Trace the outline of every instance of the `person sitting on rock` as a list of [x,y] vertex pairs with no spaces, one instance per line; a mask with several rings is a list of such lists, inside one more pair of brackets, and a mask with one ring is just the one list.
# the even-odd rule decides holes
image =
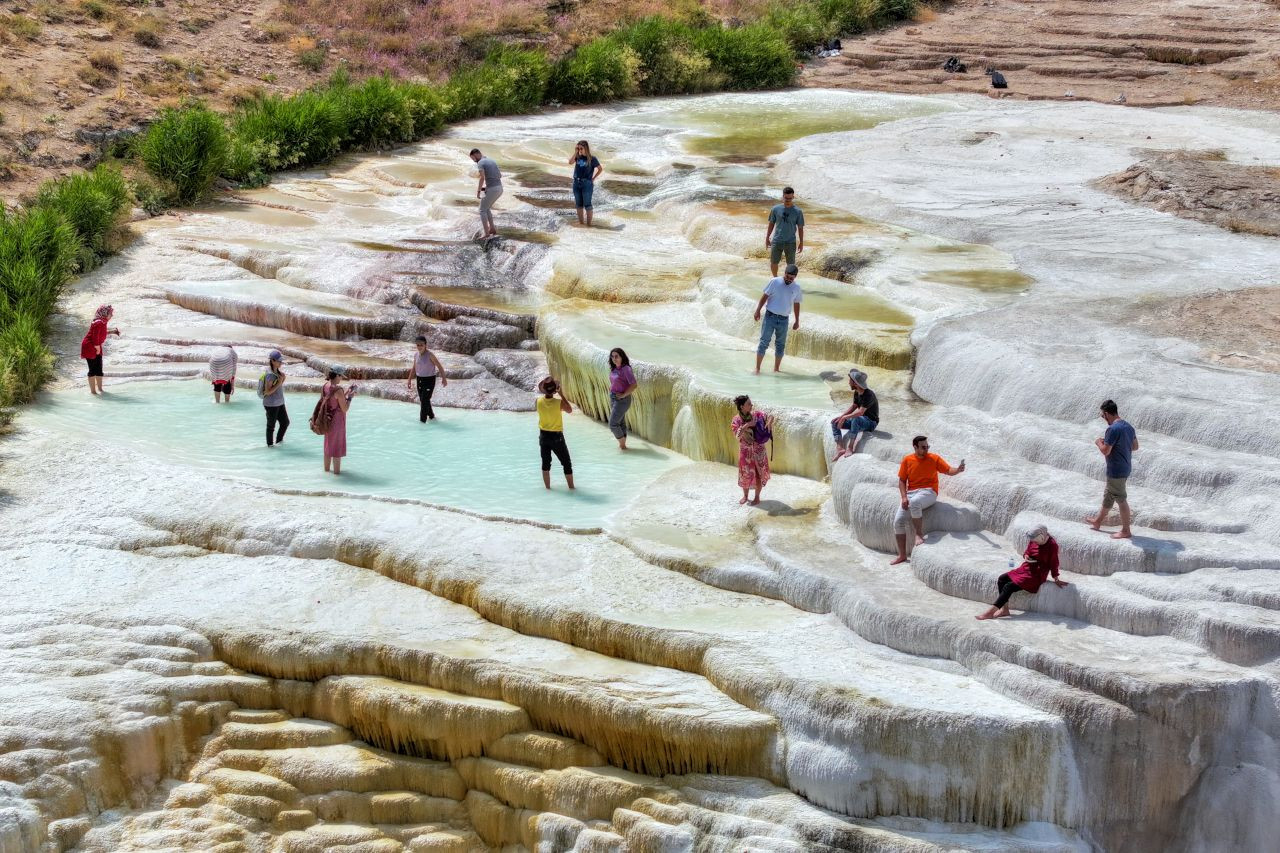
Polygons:
[[[862,432],[874,431],[878,427],[879,419],[878,400],[874,392],[867,387],[867,373],[852,368],[849,372],[849,384],[853,394],[853,399],[849,407],[831,421],[833,434],[838,449],[833,462],[856,452],[858,438]],[[842,437],[842,428],[849,431]]]
[[1051,575],[1055,584],[1061,589],[1069,584],[1059,578],[1058,545],[1043,524],[1032,530],[1024,554],[1024,560],[1020,566],[1000,576],[997,581],[998,596],[994,604],[975,619],[984,620],[1009,616],[1008,602],[1013,594],[1019,591],[1035,594],[1047,578]]
[[900,507],[894,519],[894,526],[898,555],[889,565],[896,565],[908,561],[907,536],[910,529],[914,527],[915,545],[924,545],[923,528],[923,512],[937,501],[939,486],[938,474],[955,475],[965,470],[964,459],[957,468],[951,466],[937,454],[929,453],[928,437],[920,435],[913,438],[913,452],[903,458],[899,470]]

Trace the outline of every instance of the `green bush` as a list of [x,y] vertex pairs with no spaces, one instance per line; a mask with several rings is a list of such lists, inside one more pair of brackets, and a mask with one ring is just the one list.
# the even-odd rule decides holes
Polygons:
[[399,84],[413,120],[413,133],[415,138],[423,138],[439,132],[445,124],[446,104],[440,90],[435,87],[424,84],[411,82]]
[[158,215],[168,209],[172,202],[172,194],[159,184],[144,179],[140,179],[131,182],[130,190],[137,205],[152,216]]
[[376,147],[393,143],[411,141],[414,137],[414,116],[403,91],[386,76],[372,77],[357,85],[335,85],[325,95],[337,103],[342,125],[342,148],[363,148]]
[[187,204],[207,196],[215,180],[225,166],[229,143],[227,130],[221,117],[198,102],[178,109],[166,109],[157,121],[149,127],[137,145],[138,154],[148,171],[154,176],[172,184],[176,203]]
[[[764,21],[787,40],[794,51],[807,51],[845,31],[841,18],[844,7],[849,5],[848,0],[835,0],[835,3],[809,2],[790,3],[778,2],[771,6],[767,12]],[[838,4],[840,9],[833,8]]]
[[596,39],[581,46],[557,62],[551,73],[549,91],[550,97],[565,103],[583,104],[596,103],[630,97],[638,92],[641,72],[641,61],[635,50],[613,35]]
[[311,90],[286,98],[274,95],[258,98],[242,106],[233,116],[232,127],[234,142],[228,154],[228,176],[242,181],[253,174],[264,174],[288,168],[313,166],[330,158],[339,152],[344,133],[344,115],[341,101],[326,91]]
[[314,72],[320,71],[326,63],[328,52],[325,48],[316,47],[300,51],[297,55],[296,58],[300,66],[306,70]]
[[92,265],[107,253],[106,238],[129,204],[129,190],[120,169],[103,164],[88,172],[70,176],[43,184],[35,202],[36,206],[59,212],[75,230],[83,247],[89,251]]
[[763,22],[732,29],[717,25],[695,31],[695,43],[710,59],[713,67],[725,74],[727,87],[733,89],[763,89],[783,87],[792,84],[797,70],[792,49],[782,34]]
[[43,315],[21,313],[0,327],[0,406],[10,406],[30,400],[52,372],[53,357],[43,342]]
[[712,69],[709,58],[694,46],[693,29],[686,24],[653,15],[619,31],[615,37],[634,52],[640,64],[639,92],[645,95],[687,94],[717,89],[723,82],[723,76]]
[[454,73],[442,91],[445,120],[450,123],[483,116],[518,114],[536,110],[544,101],[550,70],[545,55],[538,51],[529,51],[510,48],[500,48],[490,52],[484,61],[478,65]]
[[0,210],[0,325],[5,322],[4,317],[20,309],[34,311],[42,307],[52,311],[64,286],[76,269],[77,257],[81,244],[75,230],[62,214],[49,208],[37,207],[12,214]]

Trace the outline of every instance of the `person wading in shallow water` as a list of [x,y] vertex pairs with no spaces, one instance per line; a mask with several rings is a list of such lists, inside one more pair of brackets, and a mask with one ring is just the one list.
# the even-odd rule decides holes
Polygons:
[[957,468],[951,466],[937,454],[929,453],[928,439],[924,436],[916,436],[913,440],[913,452],[903,458],[899,470],[900,507],[895,516],[894,526],[898,555],[890,564],[895,565],[908,561],[907,536],[914,527],[915,545],[924,545],[923,528],[923,512],[937,501],[939,486],[939,474],[955,475],[965,470],[964,459]]
[[758,374],[771,337],[774,341],[775,353],[774,372],[779,372],[788,333],[789,315],[794,311],[794,323],[791,329],[799,329],[801,289],[796,282],[798,267],[792,264],[787,267],[783,276],[773,278],[767,283],[759,300],[754,315],[756,321],[761,321],[761,310],[764,313],[754,373]]
[[233,391],[238,359],[236,352],[232,347],[226,346],[214,353],[210,360],[210,371],[213,387],[214,399],[216,404],[223,402],[223,396],[229,404]]
[[1008,602],[1014,593],[1024,591],[1034,595],[1047,578],[1051,575],[1055,584],[1060,588],[1070,585],[1059,578],[1058,544],[1050,535],[1046,526],[1040,525],[1031,532],[1029,541],[1024,553],[1024,561],[1020,566],[1000,576],[997,581],[998,596],[994,604],[975,619],[984,620],[1009,616]]
[[595,179],[602,173],[603,167],[598,159],[592,155],[588,141],[583,139],[577,143],[574,154],[568,161],[573,167],[572,189],[579,223],[591,227],[593,214],[592,199]]
[[1136,432],[1130,424],[1119,417],[1117,404],[1111,400],[1105,400],[1100,407],[1101,415],[1108,425],[1103,437],[1095,440],[1095,445],[1106,459],[1106,483],[1100,511],[1096,516],[1086,519],[1093,530],[1100,530],[1114,504],[1118,504],[1121,529],[1110,536],[1116,539],[1131,538],[1131,512],[1127,498],[1127,479],[1132,472],[1131,454],[1139,449]]
[[417,353],[409,369],[406,384],[410,392],[414,392],[416,383],[416,392],[420,401],[420,422],[424,423],[435,418],[431,400],[438,377],[442,387],[447,387],[448,381],[443,372],[443,367],[435,355],[427,347],[427,339],[423,336],[417,336],[416,341]]
[[625,451],[627,436],[625,417],[633,401],[633,395],[638,386],[627,355],[621,348],[615,348],[609,353],[610,379],[610,403],[609,426],[619,445],[619,449]]
[[479,175],[479,180],[476,196],[480,201],[479,212],[482,228],[481,240],[485,240],[498,237],[492,211],[493,206],[503,193],[501,172],[495,161],[483,155],[479,148],[473,148],[468,156],[476,163]]
[[[740,395],[733,400],[737,413],[731,422],[731,428],[734,432],[739,444],[738,471],[738,484],[743,493],[739,504],[759,505],[761,491],[771,477],[769,458],[765,444],[772,438],[773,416],[754,410],[752,402],[748,396]],[[754,488],[755,498],[749,498],[749,493]]]
[[81,348],[81,357],[86,360],[88,367],[88,383],[91,394],[96,395],[103,393],[103,345],[108,334],[115,334],[118,338],[121,334],[118,328],[108,328],[108,324],[114,313],[111,305],[100,305],[95,313],[95,317],[82,341]]
[[268,355],[268,368],[259,381],[259,390],[266,416],[266,443],[268,447],[282,443],[287,429],[290,423],[286,408],[283,388],[286,376],[282,368],[283,355],[279,350],[273,350]]
[[327,430],[324,434],[324,469],[326,473],[332,469],[333,474],[340,475],[342,459],[347,455],[346,436],[346,417],[352,398],[358,389],[354,385],[344,390],[341,386],[344,376],[340,371],[332,369],[328,372],[327,381],[322,389],[321,405],[327,410],[329,421]]
[[567,485],[570,490],[575,489],[571,460],[563,432],[563,414],[572,413],[573,409],[554,378],[548,376],[539,383],[538,388],[542,395],[536,402],[539,425],[539,444],[543,482],[546,489],[551,489],[550,475],[552,454],[554,454],[562,466]]

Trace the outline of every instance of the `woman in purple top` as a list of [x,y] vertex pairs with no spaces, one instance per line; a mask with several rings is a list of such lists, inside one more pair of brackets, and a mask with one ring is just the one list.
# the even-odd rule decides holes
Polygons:
[[627,450],[626,442],[627,436],[625,417],[633,401],[633,395],[638,385],[628,357],[622,348],[615,348],[609,353],[610,381],[610,407],[609,426],[619,444],[620,450]]

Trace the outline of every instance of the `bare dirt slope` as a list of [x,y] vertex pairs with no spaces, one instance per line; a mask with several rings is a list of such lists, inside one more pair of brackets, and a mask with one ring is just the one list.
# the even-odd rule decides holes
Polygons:
[[[1252,109],[1280,108],[1280,5],[1270,0],[954,0],[936,13],[926,10],[917,21],[865,37],[845,40],[843,55],[813,62],[802,75],[805,85],[921,93],[992,91],[984,70],[988,65],[1000,69],[1009,80],[1008,96],[1029,99],[1083,99],[1143,106],[1206,104]],[[940,67],[952,55],[969,65],[967,74],[947,74]]]
[[331,72],[332,58],[326,56],[322,67],[311,71],[300,64],[299,54],[317,44],[295,27],[279,23],[277,4],[226,0],[177,0],[133,4],[111,0],[12,0],[0,8],[0,199],[11,203],[44,180],[89,164],[110,132],[128,128],[153,116],[158,109],[195,96],[222,107],[257,90],[291,92],[307,86]]

